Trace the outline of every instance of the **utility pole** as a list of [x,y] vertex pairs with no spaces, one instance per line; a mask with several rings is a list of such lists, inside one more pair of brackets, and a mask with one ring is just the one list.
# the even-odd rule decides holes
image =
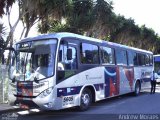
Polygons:
[[1,86],[2,96],[2,103],[6,102],[5,101],[5,80],[6,78],[5,79],[6,75],[5,71],[6,67],[3,63],[3,66],[2,64],[0,70],[1,68],[1,84],[0,88]]
[[2,65],[0,65],[0,94],[1,98],[0,99],[0,103],[3,103],[3,76],[2,69]]
[[2,93],[2,103],[4,103],[4,74],[3,69],[4,71],[3,66],[2,64],[1,66],[1,78],[2,84],[1,82],[2,87],[1,85]]

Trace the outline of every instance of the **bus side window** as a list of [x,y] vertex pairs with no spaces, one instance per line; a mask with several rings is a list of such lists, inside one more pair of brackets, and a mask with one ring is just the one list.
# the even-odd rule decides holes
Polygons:
[[128,65],[130,66],[134,66],[138,65],[137,58],[137,56],[135,52],[133,51],[128,51]]
[[116,59],[117,65],[125,65],[126,67],[127,63],[127,55],[126,50],[117,49],[116,52]]
[[107,47],[102,47],[101,50],[101,55],[102,63],[105,64],[115,64],[114,55],[114,49]]
[[145,64],[145,55],[141,53],[138,53],[138,62],[139,66],[144,66]]
[[99,50],[97,45],[86,43],[82,43],[80,47],[81,61],[82,64],[99,64]]
[[149,59],[149,55],[147,53],[145,56],[145,63],[148,67],[150,63],[148,62],[150,62]]

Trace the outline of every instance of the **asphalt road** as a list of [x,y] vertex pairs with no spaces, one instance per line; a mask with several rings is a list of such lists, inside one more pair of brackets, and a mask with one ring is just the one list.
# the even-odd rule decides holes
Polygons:
[[157,89],[155,94],[151,94],[149,93],[150,89],[148,89],[144,92],[143,92],[138,96],[136,96],[136,97],[131,94],[129,94],[113,98],[112,98],[97,102],[98,103],[93,103],[89,110],[84,112],[80,112],[74,108],[57,111],[32,111],[34,110],[27,111],[23,110],[19,111],[14,111],[6,113],[3,113],[0,117],[0,119],[5,120],[131,120],[137,119],[146,120],[159,120],[160,118],[160,84],[159,86],[158,84]]

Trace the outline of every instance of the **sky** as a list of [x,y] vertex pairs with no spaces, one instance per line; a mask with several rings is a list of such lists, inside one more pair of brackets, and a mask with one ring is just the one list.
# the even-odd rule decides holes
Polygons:
[[135,23],[135,24],[140,25],[138,26],[144,25],[149,28],[151,28],[156,32],[154,33],[158,33],[160,37],[160,0],[112,0],[113,2],[114,12],[117,14],[124,15],[126,19],[127,18],[131,18],[134,19]]
[[[158,33],[160,37],[160,0],[111,0],[109,1],[113,1],[113,7],[114,7],[113,11],[118,15],[118,14],[126,16],[124,17],[126,18],[130,18],[134,19],[135,23],[136,24],[140,26],[145,24],[146,27],[151,28],[156,32],[154,33]],[[18,10],[18,6],[14,5],[13,7],[13,11],[11,15],[11,23],[13,24],[17,18]],[[20,37],[20,36],[22,29],[22,23],[19,23],[15,32],[15,35],[14,37],[17,41]],[[36,26],[35,26],[33,27],[32,27],[31,31],[30,31],[28,36],[30,37],[38,35],[36,28]],[[7,22],[7,18],[5,16],[2,21],[5,25],[6,26],[8,26]]]

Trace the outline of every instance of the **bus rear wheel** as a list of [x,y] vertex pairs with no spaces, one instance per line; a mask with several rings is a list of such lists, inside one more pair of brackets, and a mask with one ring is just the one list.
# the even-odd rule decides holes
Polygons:
[[90,89],[86,88],[82,91],[82,93],[80,99],[80,104],[79,109],[80,111],[84,111],[88,109],[91,104],[92,100],[92,93]]
[[141,86],[139,81],[137,81],[135,85],[135,89],[134,94],[136,96],[138,96],[140,92]]

